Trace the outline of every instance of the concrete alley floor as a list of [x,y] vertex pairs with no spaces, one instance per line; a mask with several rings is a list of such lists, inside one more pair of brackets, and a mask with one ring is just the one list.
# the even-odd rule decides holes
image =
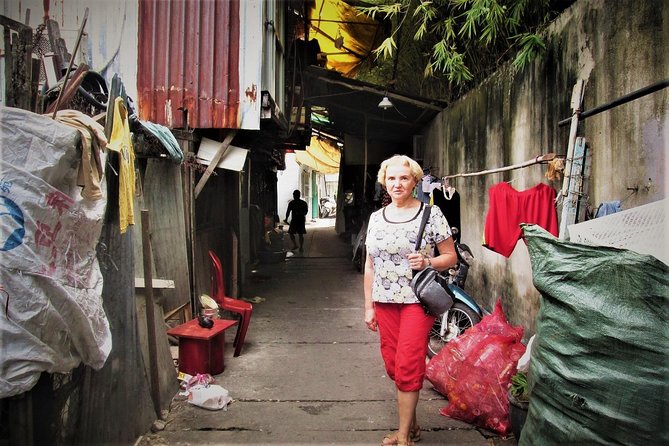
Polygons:
[[[366,329],[363,319],[362,275],[352,265],[350,243],[341,239],[334,231],[334,219],[308,223],[304,254],[291,257],[279,264],[261,264],[245,289],[244,298],[258,297],[265,300],[255,305],[244,349],[239,357],[232,357],[234,330],[226,336],[225,371],[216,377],[216,383],[227,389],[234,400],[225,411],[211,411],[190,405],[177,396],[173,402],[165,429],[157,433],[147,434],[138,441],[139,445],[325,444],[346,445],[378,445],[385,435],[396,428],[397,416],[394,386],[385,373],[379,350],[378,335]],[[419,423],[424,431],[420,445],[516,445],[514,440],[503,440],[491,433],[439,415],[439,410],[448,403],[426,380],[419,405]]]

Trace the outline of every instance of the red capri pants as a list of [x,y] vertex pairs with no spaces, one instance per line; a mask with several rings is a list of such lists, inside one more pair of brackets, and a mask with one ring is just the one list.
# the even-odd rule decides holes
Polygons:
[[374,306],[381,340],[381,352],[388,375],[393,380],[400,391],[407,392],[418,391],[422,389],[426,366],[425,360],[427,352],[428,338],[430,330],[435,320],[434,316],[427,315],[420,304],[408,304],[380,303],[376,302]]

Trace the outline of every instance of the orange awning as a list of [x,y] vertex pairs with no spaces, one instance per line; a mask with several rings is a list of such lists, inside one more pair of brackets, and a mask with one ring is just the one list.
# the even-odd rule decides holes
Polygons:
[[335,70],[347,77],[354,76],[362,61],[368,57],[373,49],[382,41],[381,23],[368,17],[343,1],[339,0],[315,0],[315,7],[311,9],[310,16],[311,29],[309,38],[318,40],[321,51],[327,55],[327,68]]

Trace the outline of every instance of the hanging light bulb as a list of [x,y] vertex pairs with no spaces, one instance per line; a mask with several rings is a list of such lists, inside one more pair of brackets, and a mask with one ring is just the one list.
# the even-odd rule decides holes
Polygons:
[[379,102],[378,107],[384,110],[386,110],[394,106],[387,96],[384,96],[380,103]]

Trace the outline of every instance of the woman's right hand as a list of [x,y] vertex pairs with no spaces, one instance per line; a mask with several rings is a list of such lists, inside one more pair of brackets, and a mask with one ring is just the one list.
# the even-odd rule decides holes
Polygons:
[[408,253],[407,257],[411,269],[417,271],[423,270],[430,265],[428,258],[421,253]]
[[367,328],[373,331],[377,331],[377,327],[378,327],[376,319],[374,307],[370,309],[366,309],[365,312],[365,322],[367,326]]

